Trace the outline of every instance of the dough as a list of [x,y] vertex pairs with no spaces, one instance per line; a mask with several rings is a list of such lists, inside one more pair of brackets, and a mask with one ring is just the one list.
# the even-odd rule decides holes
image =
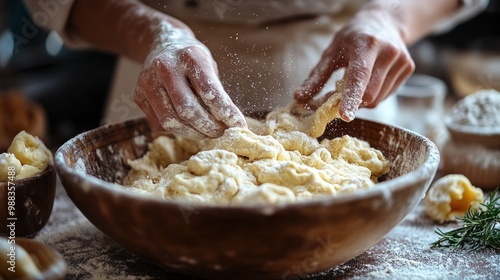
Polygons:
[[[6,238],[0,237],[0,261],[2,264],[0,267],[0,279],[44,279],[43,275],[38,268],[35,262],[25,250],[19,245],[14,243],[10,244]],[[12,266],[9,262],[11,257],[7,254],[12,254],[12,248],[15,248],[15,259],[12,263]],[[9,268],[15,271],[8,270]]]
[[14,154],[8,153],[1,153],[0,156],[0,182],[7,182],[9,177],[9,173],[14,175],[14,177],[18,175],[21,169],[22,165],[20,161],[16,158]]
[[262,136],[245,128],[228,128],[220,138],[195,141],[184,139],[180,137],[170,138],[162,135],[149,144],[149,151],[144,157],[129,161],[131,169],[124,182],[128,190],[165,199],[198,204],[223,205],[244,205],[283,204],[323,197],[329,197],[372,187],[377,181],[379,177],[389,171],[390,164],[378,150],[371,148],[367,142],[348,136],[331,140],[325,139],[320,144],[316,138],[296,129],[301,126],[296,117],[288,112],[281,111],[270,114],[260,128],[257,122],[252,122],[257,132],[266,132]]
[[24,131],[20,131],[14,138],[6,153],[0,154],[0,181],[8,181],[8,170],[12,165],[15,170],[15,180],[27,178],[43,172],[48,166],[53,164],[52,154],[38,137],[32,135]]
[[439,223],[443,223],[449,221],[455,221],[457,217],[463,217],[465,213],[469,208],[474,211],[480,209],[484,196],[482,190],[473,186],[466,176],[459,174],[451,174],[443,177],[434,182],[428,192],[424,200],[425,209],[428,216]]
[[[320,107],[316,111],[312,111],[305,108],[304,105],[293,102],[287,107],[273,111],[266,118],[268,128],[267,133],[272,135],[275,131],[282,130],[288,132],[297,131],[301,131],[312,137],[316,138],[323,135],[327,125],[333,120],[340,117],[339,106],[344,88],[344,80],[340,79],[336,84],[336,89]],[[252,122],[252,127],[255,128],[255,123]]]

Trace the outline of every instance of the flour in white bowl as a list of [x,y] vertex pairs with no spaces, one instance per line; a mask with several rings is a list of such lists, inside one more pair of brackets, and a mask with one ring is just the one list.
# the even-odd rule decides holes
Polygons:
[[468,127],[479,127],[485,130],[491,129],[492,130],[500,130],[500,92],[493,90],[481,90],[462,99],[455,104],[447,115],[447,123],[454,125],[458,125]]

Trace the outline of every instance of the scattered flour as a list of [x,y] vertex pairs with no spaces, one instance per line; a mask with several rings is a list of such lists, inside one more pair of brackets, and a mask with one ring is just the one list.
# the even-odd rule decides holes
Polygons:
[[[433,231],[437,226],[425,215],[423,203],[412,212],[380,242],[357,257],[341,265],[318,274],[305,277],[296,277],[291,279],[325,280],[330,279],[469,279],[493,279],[500,274],[500,254],[493,250],[485,250],[477,252],[455,251],[444,249],[430,249],[429,244],[436,240],[437,236]],[[134,279],[197,280],[191,277],[172,273],[156,266],[129,252],[117,245],[94,227],[76,208],[66,194],[59,181],[53,213],[46,227],[34,239],[50,246],[62,254],[68,266],[67,279],[107,279],[111,280]],[[453,223],[438,226],[444,230],[450,230],[457,226]]]
[[438,249],[430,249],[430,244],[438,239],[438,235],[433,232],[436,226],[445,231],[458,227],[456,223],[441,225],[434,224],[425,214],[424,204],[420,204],[415,210],[408,215],[404,221],[390,232],[384,239],[364,253],[354,259],[320,274],[306,278],[309,279],[415,279],[492,279],[493,275],[500,275],[500,255],[492,249],[473,252],[468,252],[464,250]]

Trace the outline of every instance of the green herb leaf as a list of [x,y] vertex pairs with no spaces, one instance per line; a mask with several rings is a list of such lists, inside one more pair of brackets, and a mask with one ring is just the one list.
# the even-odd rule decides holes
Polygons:
[[499,189],[497,189],[490,193],[487,201],[481,204],[483,206],[478,210],[474,210],[468,209],[463,218],[456,218],[464,223],[462,227],[445,232],[438,228],[434,231],[441,237],[439,239],[431,244],[431,248],[440,247],[448,247],[456,249],[468,249],[472,251],[488,247],[500,250],[500,202]]

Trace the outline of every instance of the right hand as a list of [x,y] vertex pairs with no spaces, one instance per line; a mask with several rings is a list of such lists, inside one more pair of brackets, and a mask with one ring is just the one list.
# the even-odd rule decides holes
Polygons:
[[[335,70],[345,67],[344,85],[342,91],[343,95],[339,105],[339,112],[342,119],[348,122],[353,120],[359,107],[373,108],[397,90],[414,71],[415,65],[410,55],[406,45],[398,22],[391,16],[391,12],[381,8],[361,10],[348,22],[342,28],[336,35],[328,48],[324,51],[321,59],[301,86],[295,91],[294,96],[299,103],[308,103],[320,92]],[[326,93],[326,98],[321,98],[316,101],[325,102],[334,92]],[[312,107],[318,106],[313,99]]]
[[229,127],[246,127],[246,122],[244,117],[225,91],[218,77],[217,66],[207,47],[197,40],[189,29],[175,27],[165,21],[160,27],[161,33],[146,60],[133,94],[134,100],[143,111],[155,129],[193,139],[214,138],[222,135],[223,131]]

